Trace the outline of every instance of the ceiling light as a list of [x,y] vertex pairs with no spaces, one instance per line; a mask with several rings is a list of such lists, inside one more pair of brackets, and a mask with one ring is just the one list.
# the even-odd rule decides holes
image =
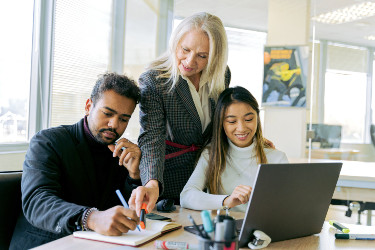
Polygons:
[[375,41],[375,35],[372,35],[368,36],[363,37],[368,40]]
[[366,2],[364,3],[358,4],[335,10],[331,12],[324,13],[320,15],[313,17],[312,19],[318,22],[329,24],[338,24],[350,22],[354,21],[373,16],[375,15],[375,3],[371,2]]

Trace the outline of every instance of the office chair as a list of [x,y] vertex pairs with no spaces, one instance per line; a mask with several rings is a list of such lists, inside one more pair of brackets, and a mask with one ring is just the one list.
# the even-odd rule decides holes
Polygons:
[[9,246],[18,217],[21,210],[21,183],[22,171],[16,171],[12,172],[0,172],[0,236],[0,249],[9,249]]

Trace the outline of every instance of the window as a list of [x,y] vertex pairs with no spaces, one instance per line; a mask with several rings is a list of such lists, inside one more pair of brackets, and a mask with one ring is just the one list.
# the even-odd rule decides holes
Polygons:
[[324,101],[325,105],[324,116],[324,120],[325,124],[338,125],[342,125],[342,142],[349,143],[364,143],[364,135],[366,111],[366,96],[367,74],[365,73],[342,71],[336,71],[330,70],[326,72],[325,96]]
[[327,70],[325,76],[324,117],[324,123],[332,125],[342,125],[342,143],[364,143],[366,140],[365,136],[366,122],[366,107],[368,100],[366,100],[367,78],[367,50],[359,47],[352,47],[336,44],[330,44],[327,50]]
[[0,144],[5,143],[27,142],[29,93],[31,61],[32,39],[33,9],[33,1],[23,1],[21,9],[19,5],[20,3],[16,1],[0,1],[0,32],[1,30],[0,62]]
[[[150,1],[128,0],[127,4],[125,28],[125,38],[124,73],[134,80],[138,82],[138,79],[141,73],[145,72],[145,66],[147,65],[156,58],[157,22],[158,24],[158,5],[159,1],[155,0]],[[140,132],[139,117],[139,107],[138,104],[133,114],[128,126],[123,136],[136,143]]]
[[110,53],[112,10],[112,1],[90,0],[81,1],[69,0],[57,0],[55,9],[54,40],[52,83],[52,90],[50,127],[57,126],[63,124],[72,124],[76,122],[84,116],[84,105],[86,100],[90,97],[91,91],[99,74],[105,73],[108,69],[110,58]]
[[260,32],[241,29],[230,28],[226,27],[226,29],[228,40],[229,53],[228,58],[228,65],[231,71],[231,81],[230,86],[241,86],[248,89],[260,103],[262,94],[263,70],[263,52],[267,34],[264,32]]
[[375,124],[375,76],[374,78],[375,70],[375,54],[372,50],[371,54],[372,53],[373,66],[372,69],[372,98],[371,113],[371,117],[370,122],[371,124]]

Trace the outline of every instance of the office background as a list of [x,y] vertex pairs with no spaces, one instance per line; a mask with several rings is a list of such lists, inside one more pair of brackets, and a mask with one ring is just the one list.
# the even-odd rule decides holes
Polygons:
[[[345,0],[242,0],[238,1],[224,0],[104,0],[26,0],[22,1],[1,1],[0,6],[0,24],[2,35],[0,43],[0,171],[21,170],[29,139],[39,130],[63,124],[72,124],[84,116],[84,104],[98,75],[107,71],[113,71],[126,74],[137,80],[147,64],[166,49],[171,31],[183,18],[199,11],[205,11],[216,15],[224,21],[229,41],[229,57],[228,64],[232,72],[231,86],[240,85],[250,90],[261,103],[262,97],[264,59],[263,52],[265,45],[308,45],[309,61],[306,94],[306,108],[286,107],[262,107],[262,114],[265,136],[272,141],[291,158],[307,157],[375,162],[375,152],[370,133],[374,108],[373,85],[375,34],[375,1]],[[136,142],[139,132],[137,109],[125,134],[130,139]],[[310,143],[306,137],[312,133],[307,130],[315,130]],[[345,16],[348,11],[355,14]]]

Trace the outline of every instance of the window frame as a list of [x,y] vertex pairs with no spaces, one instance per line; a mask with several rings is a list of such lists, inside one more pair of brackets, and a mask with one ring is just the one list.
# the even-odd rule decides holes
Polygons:
[[38,0],[34,0],[33,21],[32,49],[31,54],[30,86],[29,99],[28,124],[27,142],[13,143],[4,143],[0,144],[0,153],[5,153],[26,152],[29,145],[29,141],[36,132],[40,130],[48,127],[50,95],[50,87],[49,83],[51,79],[51,67],[53,32],[53,24],[55,0],[48,1]]
[[[29,101],[27,141],[18,143],[0,143],[0,154],[26,152],[29,146],[29,141],[38,131],[50,127],[52,85],[51,85],[53,76],[54,26],[56,0],[47,1],[41,0],[34,0],[33,21],[32,49],[31,54],[30,86]],[[112,35],[109,70],[122,74],[124,62],[125,38],[126,33],[125,26],[125,20],[127,0],[112,0],[113,13],[112,24]],[[167,47],[169,37],[171,33],[173,20],[173,0],[160,0],[159,4],[158,22],[158,26],[163,32],[158,35],[156,47],[159,52]]]
[[365,114],[364,133],[361,142],[356,144],[371,144],[370,132],[369,130],[371,123],[371,116],[372,94],[372,87],[374,55],[374,48],[368,47],[361,47],[353,45],[331,41],[321,40],[320,42],[321,46],[320,51],[319,74],[319,93],[317,106],[318,106],[318,123],[324,123],[324,112],[325,106],[324,102],[325,86],[325,76],[327,71],[328,53],[327,49],[328,45],[334,45],[349,47],[356,47],[361,48],[366,50],[367,68],[366,72],[367,76],[366,91],[366,109]]

